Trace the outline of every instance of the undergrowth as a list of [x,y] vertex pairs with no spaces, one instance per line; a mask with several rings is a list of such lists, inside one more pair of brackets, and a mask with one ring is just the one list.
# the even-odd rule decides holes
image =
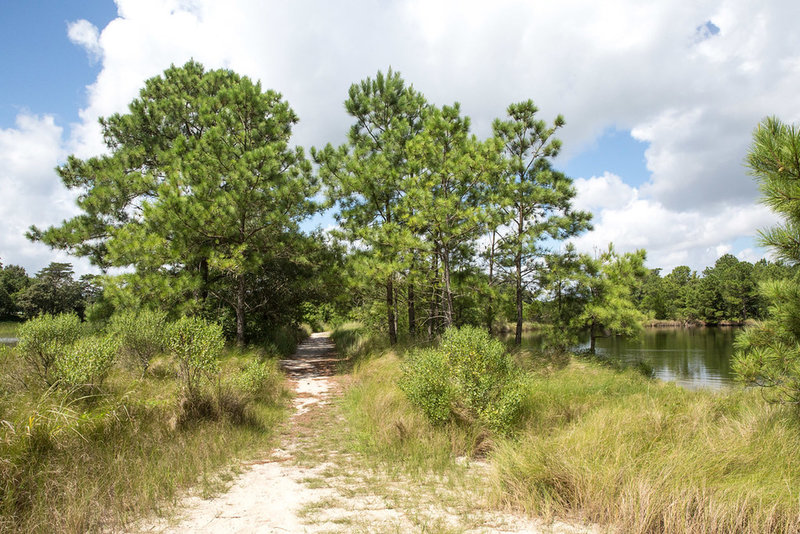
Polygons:
[[724,392],[692,391],[645,377],[642,369],[610,367],[606,362],[558,357],[514,354],[516,362],[524,364],[519,411],[513,431],[505,435],[476,418],[470,421],[448,418],[434,425],[397,385],[403,381],[404,349],[399,349],[374,358],[363,357],[354,374],[354,383],[344,397],[343,408],[351,428],[353,447],[374,459],[407,471],[431,470],[443,473],[458,469],[457,457],[488,458],[493,474],[489,480],[495,505],[547,517],[571,518],[605,525],[620,532],[649,533],[674,532],[800,532],[800,419],[795,410],[766,403],[756,392],[739,389]]
[[[0,532],[92,532],[122,529],[144,515],[169,513],[170,506],[188,487],[199,487],[205,493],[221,489],[222,468],[231,469],[233,459],[247,457],[270,446],[277,423],[285,417],[288,394],[273,349],[227,349],[218,354],[205,350],[213,345],[196,346],[182,364],[169,351],[147,358],[147,365],[130,365],[130,357],[110,365],[112,355],[96,336],[78,338],[73,345],[59,344],[52,384],[42,381],[30,355],[26,360],[17,348],[0,347]],[[185,373],[200,361],[204,375],[187,387]]]

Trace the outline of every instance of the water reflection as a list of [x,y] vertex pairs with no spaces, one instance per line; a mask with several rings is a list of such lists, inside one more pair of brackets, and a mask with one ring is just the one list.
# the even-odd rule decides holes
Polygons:
[[[739,329],[735,327],[709,327],[705,328],[648,328],[636,339],[618,337],[602,338],[597,340],[597,353],[610,358],[618,358],[626,362],[645,361],[653,368],[657,378],[676,382],[680,385],[691,389],[700,388],[722,388],[734,383],[730,367],[733,350],[733,340]],[[535,333],[530,333],[523,338],[523,346],[535,349],[541,347],[541,336]],[[587,336],[578,348],[588,348],[589,340]]]

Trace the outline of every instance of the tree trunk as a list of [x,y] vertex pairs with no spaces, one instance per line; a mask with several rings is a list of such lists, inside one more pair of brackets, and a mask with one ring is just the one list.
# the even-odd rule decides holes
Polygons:
[[591,323],[590,334],[590,351],[593,355],[595,353],[596,343],[596,327],[595,323]]
[[515,246],[517,247],[515,260],[516,304],[517,320],[515,332],[515,345],[521,346],[523,316],[522,271],[522,258],[524,243],[523,244],[524,232],[524,222],[521,204],[521,201],[518,208],[519,210],[517,236],[517,242]]
[[395,307],[394,298],[394,291],[392,278],[391,276],[387,279],[386,286],[387,320],[389,336],[389,341],[391,345],[395,345],[397,342],[397,337],[395,317],[394,311]]
[[488,288],[488,292],[486,316],[486,326],[489,334],[491,335],[493,331],[494,314],[493,303],[493,281],[494,261],[496,237],[497,232],[493,229],[489,259]]
[[237,346],[242,347],[245,343],[245,283],[243,275],[238,275],[237,280],[236,310],[236,332],[237,330],[236,340]]
[[515,345],[519,346],[521,345],[523,321],[523,303],[522,280],[521,265],[522,261],[519,253],[515,260],[516,274],[515,278],[516,288],[516,314]]
[[442,298],[443,296],[444,325],[447,329],[453,325],[453,306],[450,279],[450,265],[449,250],[445,248],[442,252],[442,259],[443,281],[444,285]]
[[409,278],[407,293],[408,303],[408,329],[410,337],[412,338],[416,337],[417,332],[416,325],[415,296],[414,286],[413,282]]
[[400,317],[399,310],[399,304],[398,291],[395,285],[393,288],[394,318],[394,330],[396,335],[399,330],[398,325],[399,315]]
[[438,269],[438,248],[432,258],[431,281],[431,294],[430,307],[428,321],[428,340],[432,339],[436,330],[435,323],[438,319],[438,303],[439,301],[437,295]]

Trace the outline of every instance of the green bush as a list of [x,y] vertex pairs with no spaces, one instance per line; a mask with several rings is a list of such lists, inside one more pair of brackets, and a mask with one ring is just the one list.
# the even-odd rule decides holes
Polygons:
[[139,311],[127,311],[114,315],[111,319],[108,329],[109,333],[113,335],[119,340],[120,354],[128,361],[141,368],[143,374],[147,372],[151,360],[165,350],[167,340],[166,335],[167,328],[166,313],[158,311],[146,310]]
[[53,385],[56,380],[54,373],[56,361],[80,336],[81,332],[80,320],[76,314],[62,314],[54,316],[49,314],[43,314],[24,323],[18,329],[19,342],[17,346],[17,351],[23,358],[35,376],[49,386]]
[[198,318],[183,317],[170,326],[168,330],[168,348],[178,361],[179,374],[184,387],[190,398],[197,397],[202,379],[213,379],[219,374],[219,358],[224,346],[224,340],[222,328],[218,323],[210,323]]
[[114,358],[118,348],[118,342],[111,336],[92,336],[80,338],[56,358],[54,375],[59,384],[69,387],[79,387],[92,389],[99,388],[106,377],[114,362]]
[[446,422],[452,418],[452,408],[457,400],[458,393],[455,384],[451,379],[448,359],[446,354],[442,351],[437,349],[423,349],[413,351],[408,354],[403,369],[404,373],[400,383],[401,389],[405,392],[411,403],[420,408],[428,420],[433,424],[438,425]]
[[263,362],[252,360],[241,372],[236,379],[236,385],[239,390],[247,396],[248,400],[273,401],[277,396],[281,379],[281,375],[274,362],[270,361]]
[[432,424],[441,424],[450,420],[479,421],[494,431],[505,432],[511,430],[519,415],[524,391],[524,384],[514,363],[501,342],[490,337],[486,331],[475,327],[464,327],[459,329],[451,328],[446,331],[438,348],[420,350],[410,353],[403,368],[401,387],[411,402],[420,408]]

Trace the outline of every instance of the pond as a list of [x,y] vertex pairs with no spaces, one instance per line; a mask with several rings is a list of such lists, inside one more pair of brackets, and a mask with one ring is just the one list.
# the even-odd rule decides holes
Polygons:
[[[733,341],[736,334],[740,329],[736,327],[699,327],[695,328],[648,328],[636,339],[617,337],[601,338],[597,340],[597,349],[598,354],[628,362],[641,360],[649,364],[654,370],[656,377],[663,380],[673,381],[688,389],[705,388],[719,389],[733,384],[733,377],[730,366],[733,352]],[[538,348],[541,342],[540,336],[535,333],[529,333],[523,337],[523,346]],[[588,348],[589,344],[588,335],[579,348]]]

